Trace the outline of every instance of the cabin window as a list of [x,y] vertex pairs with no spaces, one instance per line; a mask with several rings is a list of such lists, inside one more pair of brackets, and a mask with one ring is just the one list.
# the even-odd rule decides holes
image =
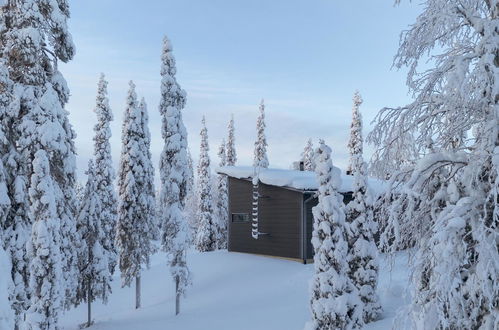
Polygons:
[[235,223],[249,222],[250,221],[250,217],[248,213],[232,213],[231,218],[232,216],[232,222]]

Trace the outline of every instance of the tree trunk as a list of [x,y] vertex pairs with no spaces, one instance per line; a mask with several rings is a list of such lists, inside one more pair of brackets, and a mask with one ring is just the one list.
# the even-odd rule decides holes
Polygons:
[[179,283],[179,279],[177,276],[176,281],[176,310],[175,314],[178,315],[180,312],[180,300]]
[[140,274],[136,276],[136,304],[135,308],[138,309],[141,307],[141,289]]
[[90,327],[92,323],[91,318],[91,305],[92,297],[91,293],[90,280],[88,284],[87,295],[87,313],[88,311],[87,319],[88,317],[87,322],[86,328]]

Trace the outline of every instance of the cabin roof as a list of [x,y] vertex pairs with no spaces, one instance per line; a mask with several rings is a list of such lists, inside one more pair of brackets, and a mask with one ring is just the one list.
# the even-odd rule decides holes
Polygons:
[[[284,169],[266,168],[260,168],[258,177],[261,182],[269,185],[298,190],[303,191],[316,191],[318,188],[318,184],[315,173],[310,171],[303,171]],[[227,176],[239,179],[253,179],[255,168],[251,166],[224,166],[216,169],[216,173],[228,175]],[[343,193],[353,191],[353,182],[354,177],[350,175],[346,175],[339,168],[335,168],[341,172],[341,187],[339,191]],[[379,194],[386,190],[387,184],[383,181],[372,178],[368,178],[369,187],[374,193]]]

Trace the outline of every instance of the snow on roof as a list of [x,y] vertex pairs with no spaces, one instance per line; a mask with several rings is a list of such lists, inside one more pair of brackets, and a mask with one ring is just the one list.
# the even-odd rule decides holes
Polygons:
[[[300,190],[309,191],[313,191],[318,189],[318,184],[315,173],[310,171],[300,171],[296,170],[261,168],[259,174],[259,179],[262,183],[275,186],[284,187]],[[226,166],[215,169],[217,173],[240,179],[251,179],[254,175],[254,167],[250,166]],[[387,186],[386,182],[372,178],[368,178],[369,186],[374,193],[381,193],[385,191]],[[342,182],[340,192],[352,192],[353,176],[349,175],[345,175],[342,171],[341,178]]]

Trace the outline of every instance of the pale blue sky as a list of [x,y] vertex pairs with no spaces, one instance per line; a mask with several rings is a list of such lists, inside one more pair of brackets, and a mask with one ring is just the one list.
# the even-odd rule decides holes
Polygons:
[[79,174],[83,173],[92,151],[92,128],[95,122],[94,107],[97,80],[100,72],[104,72],[109,80],[110,100],[114,114],[112,148],[115,162],[119,160],[121,119],[129,79],[135,80],[139,95],[145,97],[149,105],[150,128],[153,139],[152,151],[156,167],[162,146],[158,109],[161,39],[166,34],[171,39],[177,61],[178,81],[187,92],[188,100],[184,113],[192,155],[197,160],[201,115],[206,114],[211,147],[212,163],[217,164],[216,151],[226,132],[226,125],[231,113],[235,115],[238,163],[242,165],[251,164],[258,106],[261,98],[266,100],[268,151],[271,166],[286,168],[299,156],[308,138],[324,138],[333,148],[333,161],[342,168],[347,163],[346,148],[350,121],[351,99],[355,89],[359,89],[364,99],[362,110],[367,133],[369,123],[380,108],[390,105],[402,105],[409,100],[405,83],[405,71],[391,70],[392,59],[397,50],[400,32],[413,22],[420,8],[409,1],[398,7],[393,7],[393,0],[210,0],[147,0],[143,1],[115,0],[70,0],[72,16],[69,24],[77,49],[77,55],[71,63],[60,66],[73,93],[68,107],[77,135]]

